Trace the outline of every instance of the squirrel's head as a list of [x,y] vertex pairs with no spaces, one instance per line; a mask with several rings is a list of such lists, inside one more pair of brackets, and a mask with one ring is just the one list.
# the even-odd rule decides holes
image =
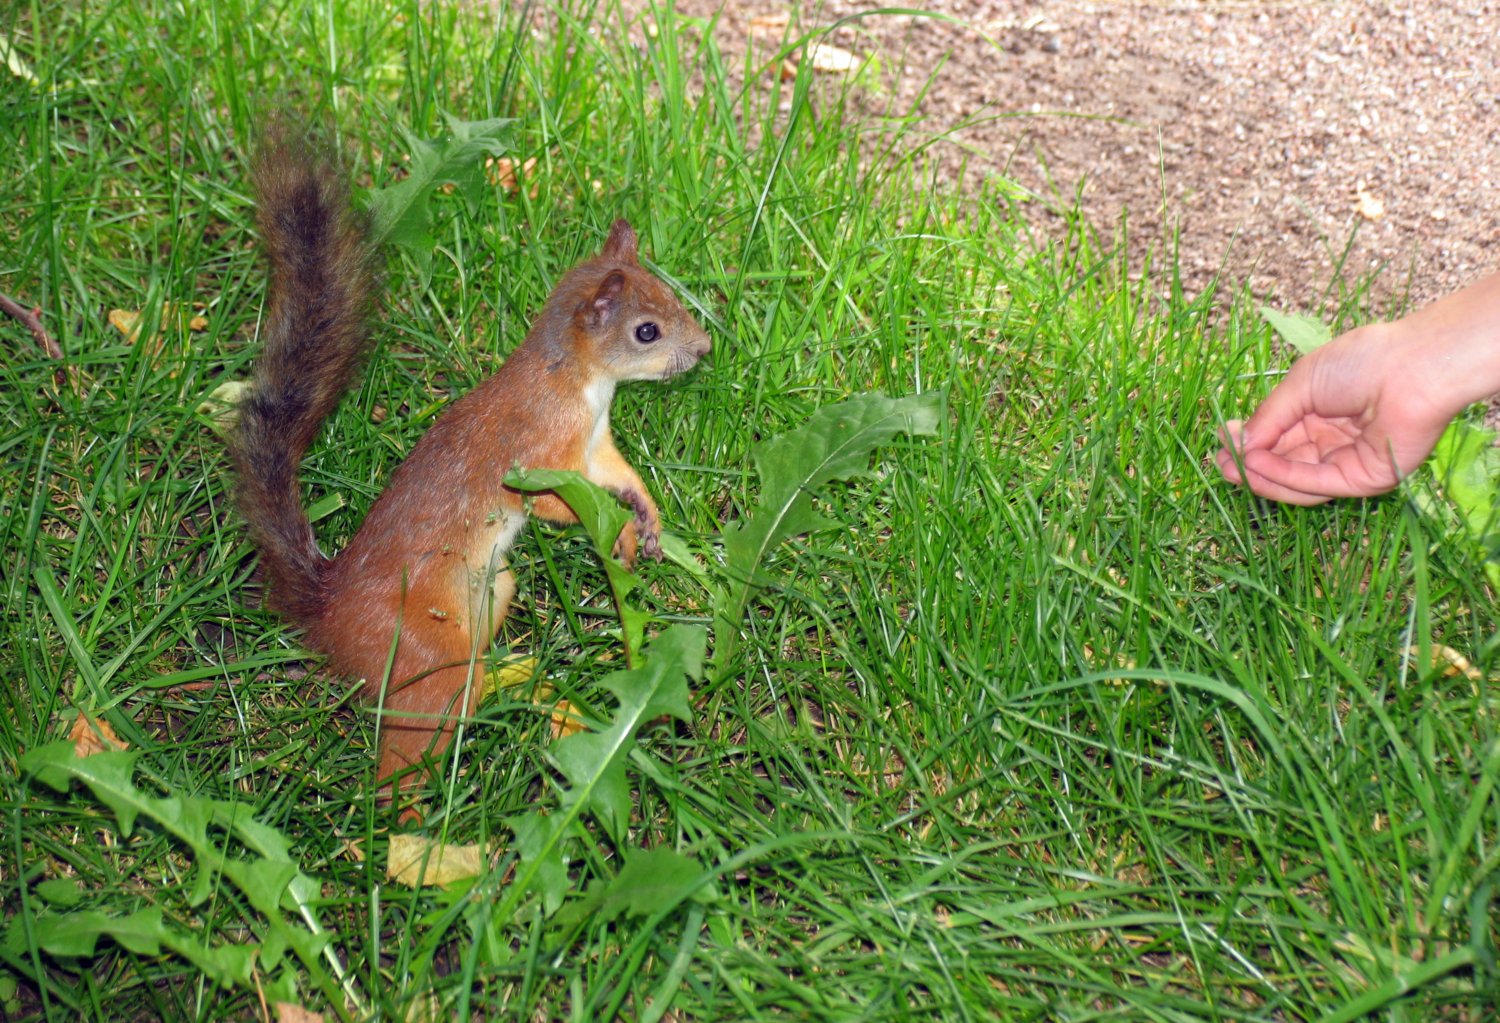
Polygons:
[[597,363],[616,381],[669,378],[692,368],[711,348],[709,337],[665,284],[639,264],[636,234],[626,220],[616,220],[599,256],[587,264],[589,283],[574,313],[576,327],[593,341]]

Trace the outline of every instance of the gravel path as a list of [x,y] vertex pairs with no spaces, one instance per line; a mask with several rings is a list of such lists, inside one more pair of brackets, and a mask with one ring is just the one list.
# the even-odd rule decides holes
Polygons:
[[[1404,297],[1423,304],[1500,266],[1500,3],[1398,5],[1364,3],[1112,5],[1061,0],[1040,4],[984,0],[934,0],[923,8],[962,20],[968,28],[931,18],[872,14],[830,33],[826,41],[859,57],[878,53],[890,93],[869,91],[865,103],[924,114],[924,130],[949,135],[933,149],[939,176],[971,186],[994,174],[1069,204],[1079,187],[1088,219],[1105,238],[1116,238],[1121,211],[1129,211],[1131,264],[1137,269],[1173,226],[1181,227],[1180,258],[1190,292],[1202,291],[1220,266],[1258,298],[1286,307],[1317,309],[1342,259],[1344,281],[1368,279],[1378,308]],[[765,53],[779,42],[785,23],[820,26],[880,5],[840,0],[798,9],[754,0],[729,0],[720,16],[719,39],[729,51]],[[709,0],[681,0],[682,11],[706,16],[719,6]]]

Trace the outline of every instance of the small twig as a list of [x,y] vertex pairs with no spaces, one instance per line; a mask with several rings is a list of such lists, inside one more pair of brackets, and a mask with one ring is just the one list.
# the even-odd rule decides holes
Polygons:
[[60,360],[64,358],[64,353],[56,341],[51,338],[42,325],[40,318],[41,308],[35,307],[29,311],[5,294],[0,293],[0,309],[26,326],[38,344],[45,352],[49,358]]

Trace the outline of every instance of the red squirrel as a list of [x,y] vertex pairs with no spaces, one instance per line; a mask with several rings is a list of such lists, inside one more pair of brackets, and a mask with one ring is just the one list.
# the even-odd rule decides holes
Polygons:
[[575,266],[554,289],[524,341],[494,374],[445,410],[401,464],[345,549],[331,560],[321,552],[303,507],[297,474],[300,458],[359,370],[371,344],[368,322],[378,285],[365,221],[351,209],[345,183],[330,164],[300,144],[274,139],[262,152],[254,171],[259,227],[270,268],[260,356],[229,447],[238,472],[238,504],[269,577],[268,604],[305,632],[305,645],[328,656],[331,670],[362,682],[364,699],[378,699],[385,682],[378,777],[383,783],[445,749],[453,730],[451,716],[472,713],[482,679],[482,653],[498,630],[516,588],[505,558],[530,511],[557,524],[578,521],[573,511],[552,492],[526,497],[501,482],[512,467],[574,470],[617,495],[636,511],[616,550],[631,563],[637,550],[660,559],[658,510],[642,480],[613,445],[608,409],[619,381],[669,378],[692,368],[710,349],[710,339],[666,286],[638,263],[636,234],[625,220],[616,220],[599,255]]

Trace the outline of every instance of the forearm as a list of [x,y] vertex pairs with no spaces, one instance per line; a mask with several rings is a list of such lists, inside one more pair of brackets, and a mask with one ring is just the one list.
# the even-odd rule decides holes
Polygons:
[[1382,328],[1392,340],[1392,355],[1400,361],[1404,373],[1413,383],[1424,382],[1434,389],[1455,414],[1468,405],[1500,392],[1500,273],[1496,273]]

